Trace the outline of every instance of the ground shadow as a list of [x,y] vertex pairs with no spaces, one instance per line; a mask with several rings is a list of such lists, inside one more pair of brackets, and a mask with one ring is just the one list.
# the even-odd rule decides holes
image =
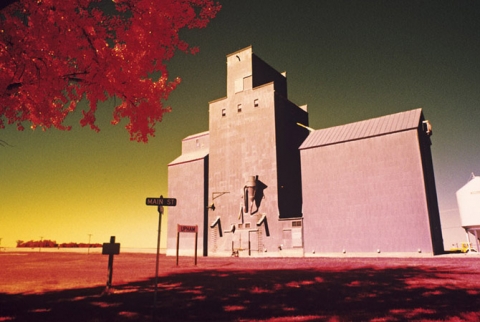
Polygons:
[[[366,267],[343,271],[323,269],[300,269],[248,271],[224,270],[219,269],[173,273],[159,278],[156,309],[156,320],[161,321],[251,321],[259,320],[282,321],[314,321],[321,320],[348,321],[463,320],[479,321],[480,317],[480,290],[477,282],[471,288],[452,279],[451,271],[429,267],[402,267],[379,269]],[[0,321],[152,321],[154,291],[153,280],[146,280],[116,286],[112,295],[101,295],[104,287],[99,287],[48,292],[41,294],[0,294]]]

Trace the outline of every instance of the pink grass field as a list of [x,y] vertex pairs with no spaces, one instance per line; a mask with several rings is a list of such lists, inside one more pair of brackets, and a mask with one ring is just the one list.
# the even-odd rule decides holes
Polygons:
[[2,252],[0,256],[0,321],[259,321],[480,321],[480,256],[459,254],[432,257],[402,258],[367,257],[357,258],[257,258],[238,257],[226,258],[200,257],[195,267],[193,257],[181,257],[177,266],[175,257],[160,256],[158,285],[155,302],[155,254],[123,253],[114,257],[112,289],[106,293],[108,256],[97,254],[34,252]]

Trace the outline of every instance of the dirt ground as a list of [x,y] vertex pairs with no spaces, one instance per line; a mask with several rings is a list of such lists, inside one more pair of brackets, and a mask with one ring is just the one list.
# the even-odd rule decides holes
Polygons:
[[423,258],[213,258],[199,257],[196,267],[192,257],[181,257],[177,267],[175,257],[160,256],[158,284],[155,293],[155,254],[141,254],[123,253],[114,257],[112,289],[106,293],[108,256],[96,254],[30,252],[26,253],[0,252],[0,321],[259,321],[480,321],[480,255],[454,255]]

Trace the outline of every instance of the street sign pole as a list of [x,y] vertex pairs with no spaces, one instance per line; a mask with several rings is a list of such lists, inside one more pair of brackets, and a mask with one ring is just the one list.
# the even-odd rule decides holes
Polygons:
[[163,206],[176,206],[176,198],[165,198],[164,199],[162,195],[158,198],[146,198],[146,205],[151,206],[157,206],[159,214],[158,234],[157,239],[157,247],[156,262],[155,277],[154,300],[153,312],[152,317],[153,321],[156,321],[156,307],[158,287],[158,281],[159,261],[160,247],[161,227],[161,223],[163,211]]
[[158,229],[157,246],[156,261],[155,278],[154,299],[154,313],[153,320],[156,321],[156,305],[157,301],[158,283],[159,263],[160,244],[161,228],[161,223],[163,211],[163,206],[159,205],[158,208],[159,218]]

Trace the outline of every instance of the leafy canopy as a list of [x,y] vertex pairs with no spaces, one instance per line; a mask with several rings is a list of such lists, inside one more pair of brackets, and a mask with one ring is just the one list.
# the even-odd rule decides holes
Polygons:
[[52,127],[63,130],[69,130],[70,126],[64,126],[65,117],[75,110],[78,102],[85,98],[89,101],[88,110],[82,110],[83,116],[80,123],[98,131],[95,115],[98,103],[114,96],[119,103],[114,110],[112,124],[116,124],[123,119],[129,119],[126,127],[132,140],[147,142],[149,137],[154,135],[156,123],[161,121],[163,114],[171,110],[163,105],[180,81],[179,77],[170,81],[166,63],[179,51],[195,54],[199,48],[192,47],[179,37],[181,29],[204,28],[214,18],[221,6],[213,0],[9,0],[11,4],[0,8],[0,128],[4,128],[6,124],[16,124],[19,130],[23,130],[25,122],[32,128],[48,129]]

